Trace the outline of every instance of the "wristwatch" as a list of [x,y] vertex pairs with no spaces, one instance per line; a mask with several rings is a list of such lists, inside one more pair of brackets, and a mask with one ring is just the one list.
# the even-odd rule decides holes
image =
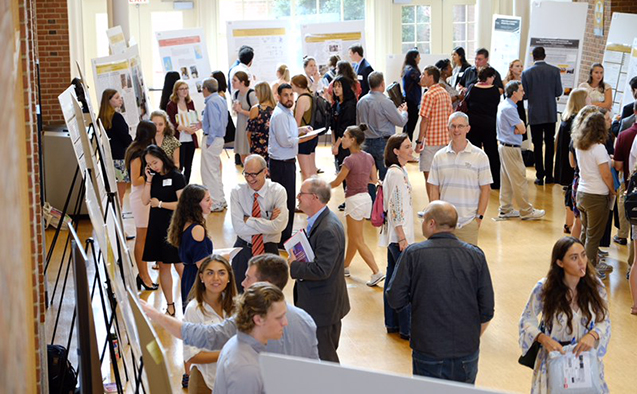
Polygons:
[[484,215],[477,215],[477,218],[481,220],[485,219],[484,218]]

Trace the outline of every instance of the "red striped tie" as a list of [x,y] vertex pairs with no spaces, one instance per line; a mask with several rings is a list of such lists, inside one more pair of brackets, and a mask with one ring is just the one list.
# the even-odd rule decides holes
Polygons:
[[[262,234],[257,234],[252,236],[252,255],[255,256],[260,255],[264,253],[264,249],[263,236]],[[252,217],[261,218],[261,212],[260,207],[258,203],[258,193],[254,193],[254,199],[252,211]]]

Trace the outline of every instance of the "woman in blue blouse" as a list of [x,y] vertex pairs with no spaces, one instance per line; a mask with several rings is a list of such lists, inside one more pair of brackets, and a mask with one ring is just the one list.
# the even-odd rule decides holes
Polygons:
[[409,136],[410,140],[413,140],[413,135],[418,119],[419,107],[422,95],[422,90],[419,83],[421,74],[418,64],[421,58],[418,49],[411,49],[406,53],[401,75],[402,79],[402,83],[407,105],[408,119],[404,132]]

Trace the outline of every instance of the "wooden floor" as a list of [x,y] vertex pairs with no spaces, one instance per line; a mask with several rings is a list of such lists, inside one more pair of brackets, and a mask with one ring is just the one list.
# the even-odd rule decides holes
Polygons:
[[[546,219],[539,221],[527,221],[513,220],[497,222],[491,219],[498,214],[498,191],[492,191],[488,209],[480,233],[479,245],[486,253],[495,290],[495,316],[481,341],[479,370],[476,385],[511,392],[530,392],[532,370],[516,364],[520,351],[518,345],[518,321],[533,286],[548,270],[551,249],[555,241],[563,235],[564,213],[562,188],[558,185],[534,186],[534,170],[529,168],[527,172],[530,199],[534,206],[547,211]],[[358,255],[351,267],[352,277],[346,278],[352,310],[344,319],[340,346],[338,351],[342,364],[374,370],[411,376],[411,352],[408,342],[401,340],[396,334],[386,335],[383,320],[382,287],[369,288],[365,284],[371,272]],[[612,337],[607,355],[604,360],[607,382],[612,393],[635,393],[637,385],[637,345],[637,317],[630,315],[631,302],[628,283],[625,277],[627,269],[626,259],[628,247],[614,244],[608,248],[610,263],[616,268],[605,282],[609,290],[612,325]],[[208,218],[208,228],[215,248],[231,247],[235,239],[229,211],[211,214]],[[172,338],[162,330],[157,329],[161,342],[165,349],[172,377],[172,385],[175,392],[182,390],[180,384],[183,371],[181,341]],[[427,204],[424,179],[415,163],[407,166],[413,189],[414,213]],[[222,156],[224,187],[227,200],[232,188],[243,179],[240,167],[235,167],[225,152]],[[378,247],[378,231],[368,221],[365,225],[365,237],[382,269],[386,266],[386,249]],[[330,182],[334,176],[334,164],[329,148],[321,145],[317,152],[317,165],[326,172],[321,176]],[[328,206],[345,222],[344,214],[336,209],[344,200],[343,189],[336,189]],[[161,291],[143,293],[142,297],[160,309],[166,307]],[[199,164],[199,151],[196,152],[192,182],[200,183]],[[295,228],[306,227],[306,215],[296,214]],[[416,241],[424,240],[420,228],[421,220],[415,217]],[[80,234],[83,238],[90,236],[91,230],[87,225],[81,227]],[[134,234],[134,225],[132,219],[126,221],[127,232]],[[293,282],[283,292],[291,299]],[[62,314],[63,321],[71,320],[68,311]],[[151,276],[156,277],[157,271],[151,271]],[[176,287],[173,292],[178,295],[180,291]]]

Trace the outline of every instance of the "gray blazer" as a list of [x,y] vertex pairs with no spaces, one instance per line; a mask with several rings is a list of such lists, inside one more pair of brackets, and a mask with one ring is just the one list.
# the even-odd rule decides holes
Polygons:
[[338,323],[351,310],[344,275],[345,234],[342,223],[327,207],[319,216],[310,231],[309,241],[315,255],[314,261],[309,263],[294,262],[290,263],[290,275],[296,282],[294,288],[294,302],[296,306],[305,310],[314,320],[318,328]]
[[534,65],[526,70],[522,74],[522,82],[525,93],[525,98],[528,102],[529,124],[532,125],[557,122],[557,106],[556,99],[562,95],[563,90],[561,82],[560,71],[557,67],[550,65],[543,61],[537,61]]

